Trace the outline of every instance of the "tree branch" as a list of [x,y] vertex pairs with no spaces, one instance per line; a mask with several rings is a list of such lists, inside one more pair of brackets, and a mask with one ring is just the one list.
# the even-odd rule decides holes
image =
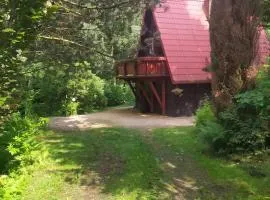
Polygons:
[[38,38],[41,39],[51,40],[61,42],[68,44],[69,44],[80,47],[99,54],[106,57],[112,59],[116,59],[112,56],[102,52],[95,49],[95,50],[86,46],[83,45],[77,42],[62,38],[61,38],[50,36],[39,35]]
[[111,5],[112,6],[93,6],[89,7],[91,6],[80,5],[74,2],[67,0],[59,0],[62,2],[70,4],[70,5],[85,9],[92,9],[99,10],[112,9],[120,7],[126,4],[130,3],[130,1],[126,1]]

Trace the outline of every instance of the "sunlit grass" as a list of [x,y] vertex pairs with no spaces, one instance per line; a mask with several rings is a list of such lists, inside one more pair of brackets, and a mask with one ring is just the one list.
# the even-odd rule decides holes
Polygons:
[[[159,129],[154,131],[154,139],[161,144],[166,145],[174,152],[183,152],[190,155],[198,164],[202,169],[206,169],[211,179],[218,184],[225,187],[229,187],[228,192],[231,193],[230,197],[234,199],[270,199],[270,158],[264,162],[258,163],[255,161],[252,163],[237,163],[220,158],[215,157],[204,153],[205,147],[198,139],[193,127],[186,128],[177,128]],[[250,175],[248,170],[243,167],[247,165],[259,167],[263,172],[267,177],[254,177]]]
[[[198,140],[193,127],[175,128],[158,129],[153,131],[153,137],[144,138],[139,131],[119,128],[106,128],[92,130],[84,132],[60,133],[50,132],[38,139],[42,142],[42,148],[37,157],[38,162],[34,165],[22,169],[23,174],[9,178],[7,190],[20,192],[12,196],[6,196],[5,200],[42,200],[92,199],[111,200],[153,200],[171,199],[179,190],[171,178],[188,188],[199,187],[198,199],[217,199],[216,193],[226,193],[226,197],[220,195],[219,199],[229,200],[234,199],[238,200],[269,199],[270,193],[270,161],[249,164],[245,163],[237,163],[212,156],[204,152],[205,146]],[[196,173],[186,168],[197,169],[199,173],[205,169],[209,177],[210,190],[218,190],[213,192],[200,185],[201,178],[196,177]],[[250,165],[262,169],[266,177],[254,177],[249,174]],[[177,160],[180,156],[189,156],[193,161]],[[168,174],[173,171],[177,174]],[[170,172],[164,171],[166,167]],[[189,163],[184,166],[185,161]]]
[[151,152],[148,145],[143,142],[140,136],[137,135],[135,131],[124,129],[111,128],[109,129],[97,129],[85,132],[63,133],[50,133],[43,138],[45,146],[49,153],[49,157],[45,161],[46,163],[38,170],[34,172],[31,182],[22,196],[22,199],[58,199],[79,199],[90,198],[89,194],[93,193],[93,198],[124,200],[134,199],[158,199],[158,196],[163,195],[160,189],[160,181],[163,175],[157,161]]

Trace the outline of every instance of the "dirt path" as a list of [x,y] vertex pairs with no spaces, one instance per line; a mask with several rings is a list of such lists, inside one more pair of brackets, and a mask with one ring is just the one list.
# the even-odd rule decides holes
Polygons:
[[129,107],[125,108],[117,108],[102,112],[87,115],[83,115],[67,117],[59,117],[51,118],[49,125],[50,129],[67,131],[86,130],[96,128],[100,128],[113,127],[113,126],[129,128],[145,129],[160,128],[165,127],[188,126],[192,126],[194,121],[194,117],[169,117],[157,115],[143,114],[139,113],[135,111],[132,108]]

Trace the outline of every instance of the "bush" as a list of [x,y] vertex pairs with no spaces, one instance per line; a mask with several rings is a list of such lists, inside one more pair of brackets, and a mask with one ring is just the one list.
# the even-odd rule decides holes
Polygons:
[[210,149],[216,152],[221,152],[221,149],[225,148],[224,145],[224,131],[223,126],[219,124],[217,119],[213,111],[211,103],[209,101],[205,101],[199,109],[197,110],[196,115],[196,128],[198,135],[199,139],[204,143],[207,144]]
[[[104,108],[108,104],[104,92],[105,81],[93,74],[90,67],[88,62],[78,63],[49,67],[44,71],[38,72],[30,77],[27,86],[30,94],[33,110],[33,114],[40,116],[66,115],[90,113],[94,110]],[[29,102],[29,95],[25,95],[25,99],[24,102]],[[27,110],[24,106],[21,110]]]
[[[23,102],[20,108],[21,113],[29,114],[31,110],[31,114],[45,117],[48,116],[52,116],[82,114],[92,112],[96,110],[102,109],[107,106],[116,106],[128,103],[134,102],[134,97],[129,87],[122,84],[121,82],[117,83],[113,80],[105,80],[92,73],[90,64],[86,62],[79,62],[71,64],[64,64],[59,66],[55,64],[57,66],[49,66],[43,70],[39,70],[28,77],[25,87],[27,90],[24,95]],[[35,64],[31,67],[44,68],[43,63]],[[0,100],[0,106],[2,101]]]
[[38,148],[38,144],[35,139],[36,136],[40,134],[42,127],[46,124],[46,120],[33,120],[27,117],[23,118],[18,114],[13,114],[10,120],[7,121],[3,126],[0,137],[0,155],[1,153],[0,162],[0,172],[6,172],[12,169],[16,169],[16,167],[21,166],[28,165],[33,163],[35,159],[33,152]]
[[224,112],[220,116],[220,120],[223,126],[226,130],[226,135],[228,142],[228,148],[233,152],[252,152],[269,148],[268,142],[270,137],[270,70],[262,70],[258,76],[257,87],[254,89],[240,94],[235,97],[235,102],[233,107]]
[[134,95],[133,95],[131,90],[129,87],[122,84],[117,84],[112,81],[108,81],[105,85],[105,95],[108,101],[108,106],[116,106],[128,103],[130,103],[130,104],[134,102]]
[[[77,76],[74,77],[68,81],[67,86],[67,96],[64,104],[67,105],[73,105],[75,104],[71,102],[77,102],[78,110],[76,111],[80,114],[92,112],[94,110],[103,108],[107,106],[107,100],[104,93],[104,86],[105,84],[103,80],[95,75],[89,70],[85,71],[84,69],[84,73],[80,73],[78,72]],[[65,109],[64,113],[68,113],[70,111]],[[67,108],[69,107],[64,107]]]
[[265,147],[266,136],[266,132],[262,128],[262,122],[259,116],[254,115],[254,117],[247,113],[247,116],[246,116],[240,111],[237,106],[237,105],[233,107],[220,114],[220,123],[225,130],[225,134],[224,134],[227,146],[227,153],[244,153],[253,152],[259,150],[263,150]]
[[66,103],[65,102],[64,107],[65,115],[68,116],[77,115],[78,113],[78,109],[80,105],[78,102],[70,101]]
[[264,70],[258,76],[257,88],[244,92],[236,96],[234,100],[234,104],[227,110],[219,114],[218,118],[216,118],[211,108],[211,104],[206,102],[196,113],[196,125],[199,137],[210,146],[209,147],[219,153],[249,153],[258,151],[262,151],[270,147],[270,74],[269,70]]
[[204,101],[202,105],[196,112],[196,126],[198,127],[206,124],[207,122],[212,121],[212,122],[216,121],[216,119],[215,115],[213,111],[213,108],[210,102],[208,101]]

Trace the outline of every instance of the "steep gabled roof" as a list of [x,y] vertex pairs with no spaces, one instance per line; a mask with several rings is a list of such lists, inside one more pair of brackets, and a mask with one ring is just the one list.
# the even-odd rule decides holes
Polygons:
[[[153,8],[154,18],[161,36],[161,38],[165,55],[167,59],[172,81],[173,84],[186,83],[197,83],[210,82],[211,77],[210,73],[205,72],[203,69],[209,65],[210,65],[210,48],[209,25],[207,18],[209,11],[209,0],[167,0],[159,7]],[[265,31],[263,31],[260,40],[260,49],[259,49],[261,61],[264,60],[268,53],[267,42]]]

